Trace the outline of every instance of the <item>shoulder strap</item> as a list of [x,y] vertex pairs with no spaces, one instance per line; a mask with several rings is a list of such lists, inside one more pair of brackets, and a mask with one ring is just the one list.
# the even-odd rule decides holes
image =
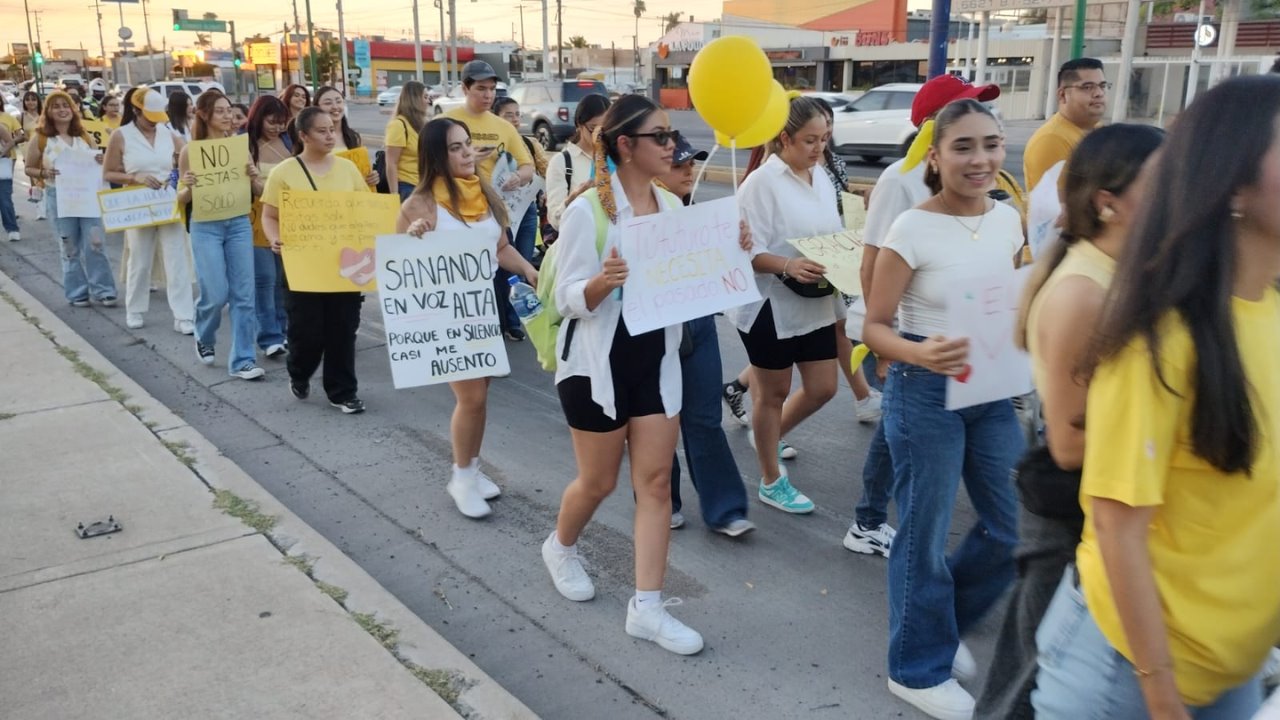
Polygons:
[[602,255],[604,246],[607,240],[607,234],[610,222],[601,202],[597,190],[593,188],[584,193],[582,197],[586,198],[591,208],[596,232],[596,247],[598,255]]
[[561,152],[565,162],[565,177],[567,192],[572,192],[573,163],[572,156],[567,148]]
[[48,138],[42,131],[38,130],[36,132],[38,136],[37,143],[38,150],[41,155],[45,152],[48,142]]
[[303,161],[300,156],[294,156],[306,176],[313,190],[318,191],[318,188],[308,168]]

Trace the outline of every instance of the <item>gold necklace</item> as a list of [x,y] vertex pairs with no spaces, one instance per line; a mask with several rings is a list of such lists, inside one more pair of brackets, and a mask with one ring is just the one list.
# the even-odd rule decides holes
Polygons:
[[966,229],[970,233],[972,241],[979,241],[979,234],[987,213],[985,199],[983,200],[984,206],[984,210],[976,227],[971,228],[954,212],[946,201],[943,194],[939,192],[938,197],[949,215]]

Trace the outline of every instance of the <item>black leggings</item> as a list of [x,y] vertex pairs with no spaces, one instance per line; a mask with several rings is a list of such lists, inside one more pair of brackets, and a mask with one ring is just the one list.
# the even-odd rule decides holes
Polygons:
[[286,365],[292,382],[299,385],[307,383],[323,361],[323,385],[330,402],[342,403],[357,397],[357,380],[355,370],[355,338],[359,325],[363,296],[357,292],[319,293],[286,291],[285,304],[288,320],[289,353]]

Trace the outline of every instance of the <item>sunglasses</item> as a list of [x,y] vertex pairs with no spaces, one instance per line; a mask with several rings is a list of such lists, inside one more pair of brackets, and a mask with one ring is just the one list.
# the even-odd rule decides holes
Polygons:
[[647,133],[632,133],[627,136],[633,138],[646,137],[651,138],[659,146],[664,147],[670,143],[678,143],[681,137],[679,130],[661,130]]

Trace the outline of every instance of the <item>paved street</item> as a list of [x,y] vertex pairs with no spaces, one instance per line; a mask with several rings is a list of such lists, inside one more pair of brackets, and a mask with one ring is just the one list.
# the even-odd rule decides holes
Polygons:
[[[394,391],[375,302],[366,302],[358,345],[361,394],[371,410],[362,416],[342,416],[317,399],[300,403],[289,395],[283,364],[264,359],[269,375],[257,384],[228,378],[221,354],[214,368],[199,365],[190,338],[174,334],[162,293],[155,294],[145,329],[125,330],[123,309],[73,309],[63,301],[58,256],[47,223],[33,221],[32,205],[19,201],[24,240],[0,245],[0,270],[15,279],[104,355],[209,440],[298,516],[327,538],[508,690],[544,718],[920,718],[885,689],[885,560],[850,554],[840,544],[860,489],[859,473],[872,428],[855,423],[849,390],[788,438],[801,454],[791,465],[791,477],[819,506],[811,517],[788,516],[751,501],[759,531],[737,542],[708,532],[698,518],[696,495],[685,485],[687,527],[674,535],[667,592],[686,601],[677,614],[707,637],[707,651],[685,659],[624,635],[625,605],[633,589],[630,543],[632,501],[625,489],[606,502],[581,542],[599,591],[593,603],[573,604],[556,594],[540,561],[538,546],[552,528],[561,491],[575,470],[570,442],[550,375],[538,369],[529,344],[508,344],[514,373],[493,383],[483,462],[505,492],[490,519],[476,523],[459,515],[444,490],[450,467],[448,425],[453,399],[445,386]],[[725,427],[751,494],[759,480],[744,429]],[[722,321],[720,333],[726,379],[743,367],[746,358],[735,332]],[[971,642],[981,663],[989,656],[993,621]],[[966,529],[974,519],[963,498],[956,527]],[[119,262],[119,238],[108,243],[113,263]],[[229,343],[224,322],[219,351]]]

